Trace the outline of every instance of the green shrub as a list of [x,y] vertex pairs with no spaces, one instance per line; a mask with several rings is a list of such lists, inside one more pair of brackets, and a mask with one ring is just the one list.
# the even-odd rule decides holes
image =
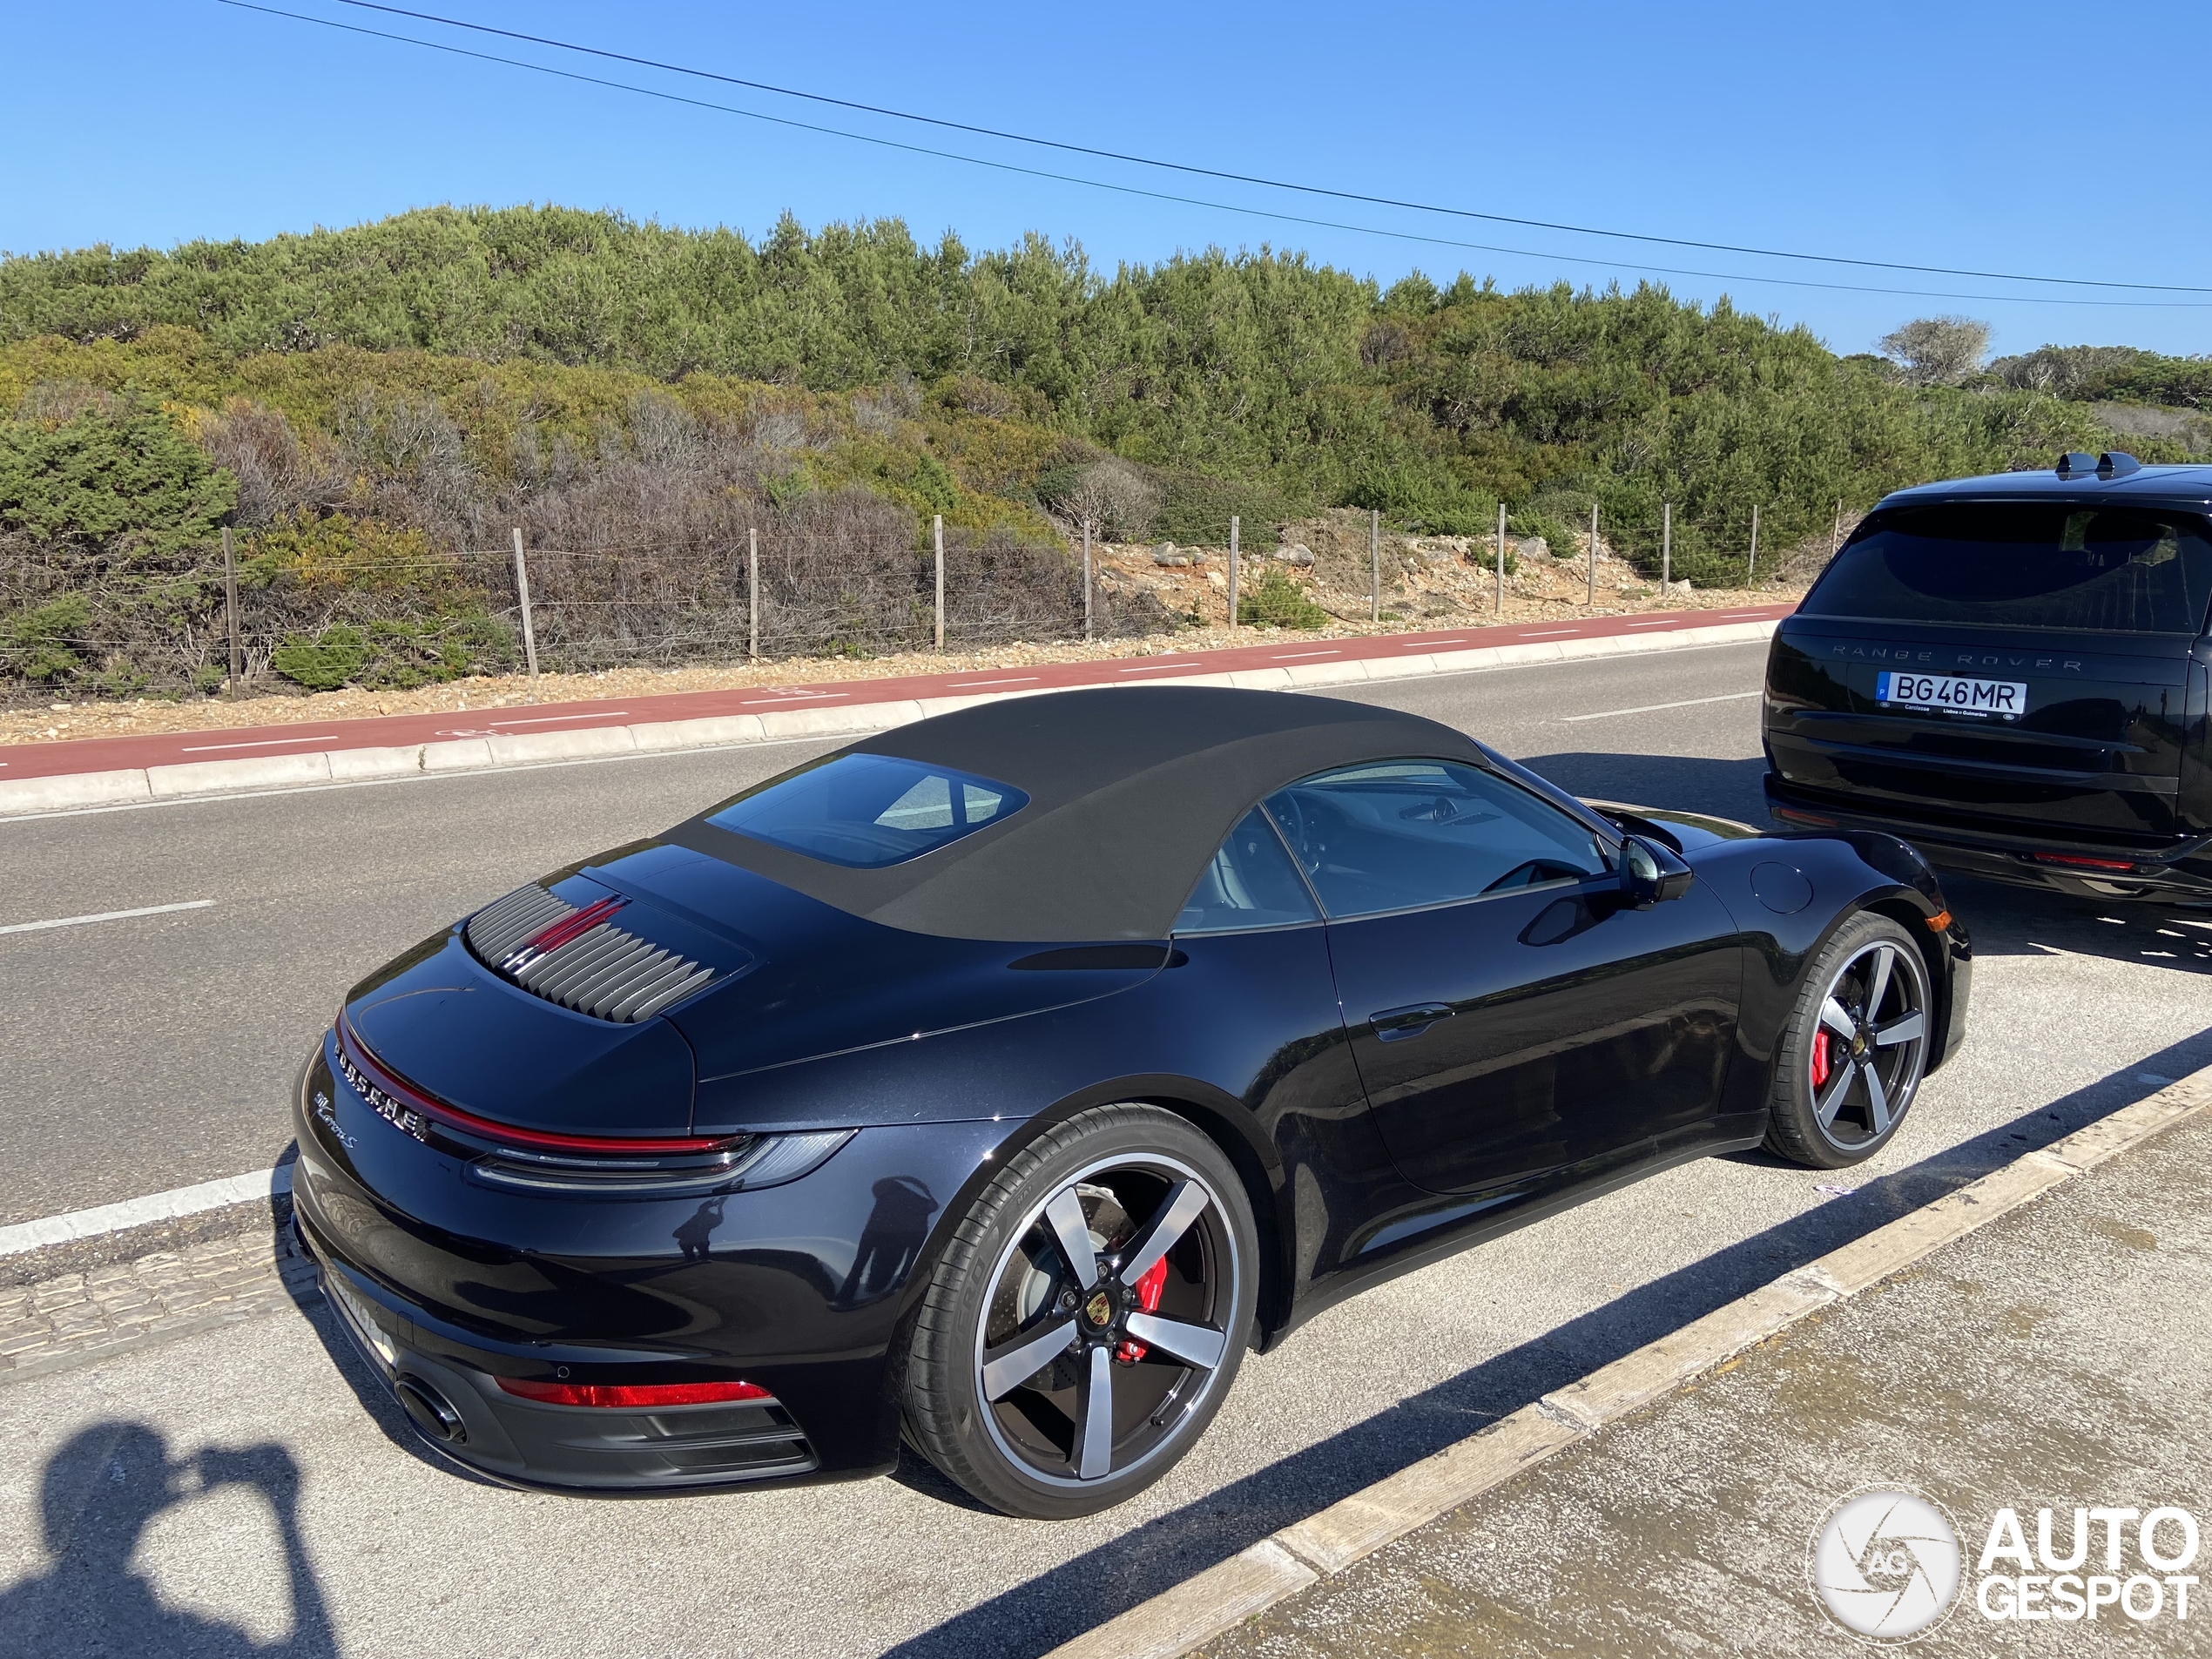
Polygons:
[[272,653],[271,664],[275,671],[313,691],[336,690],[358,678],[372,655],[371,646],[360,630],[342,624],[323,629],[312,641],[296,634]]
[[82,667],[82,660],[71,647],[78,643],[91,620],[91,604],[82,594],[71,593],[10,618],[6,625],[9,664],[14,673],[30,680],[53,685],[68,684]]
[[29,419],[0,422],[0,530],[15,531],[37,543],[142,539],[164,554],[211,539],[236,500],[236,478],[212,467],[201,449],[159,413],[134,412],[118,415],[94,408],[57,423]]
[[1167,475],[1157,524],[1157,533],[1166,539],[1206,546],[1224,546],[1228,542],[1232,514],[1239,518],[1239,544],[1244,549],[1265,550],[1278,546],[1282,523],[1295,515],[1296,506],[1284,493],[1263,484],[1245,483],[1190,473],[1178,473]]
[[1256,583],[1240,594],[1238,620],[1245,624],[1312,629],[1324,627],[1331,620],[1327,612],[1312,599],[1280,568],[1269,567]]
[[1475,493],[1450,474],[1406,462],[1372,465],[1357,477],[1337,504],[1378,511],[1393,527],[1419,533],[1467,536],[1494,535],[1496,501]]

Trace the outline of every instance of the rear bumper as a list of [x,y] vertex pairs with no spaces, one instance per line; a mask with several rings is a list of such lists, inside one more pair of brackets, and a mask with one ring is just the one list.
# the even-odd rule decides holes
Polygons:
[[1763,781],[1769,809],[1777,824],[1793,830],[1838,828],[1879,831],[1907,840],[1934,865],[1985,879],[2095,899],[2154,899],[2212,903],[2212,838],[2202,838],[2158,850],[2053,834],[2017,834],[1911,819],[1859,801],[1787,784],[1770,770]]
[[[864,1130],[816,1171],[786,1184],[707,1198],[614,1198],[513,1193],[473,1182],[467,1166],[395,1127],[334,1076],[328,1042],[303,1070],[295,1100],[294,1224],[351,1339],[425,1440],[441,1454],[504,1484],[612,1495],[881,1473],[896,1465],[900,1413],[889,1363],[907,1310],[930,1269],[933,1224],[1008,1131],[990,1121]],[[502,1390],[499,1379],[613,1386],[743,1382],[765,1390],[767,1399],[645,1410],[547,1404]]]
[[504,1484],[616,1496],[812,1474],[820,1463],[810,1442],[780,1401],[772,1399],[635,1411],[548,1404],[505,1393],[491,1368],[512,1359],[489,1351],[473,1352],[422,1323],[428,1318],[335,1260],[310,1223],[294,1215],[301,1245],[319,1268],[329,1301],[358,1353],[380,1376],[417,1432],[439,1453]]

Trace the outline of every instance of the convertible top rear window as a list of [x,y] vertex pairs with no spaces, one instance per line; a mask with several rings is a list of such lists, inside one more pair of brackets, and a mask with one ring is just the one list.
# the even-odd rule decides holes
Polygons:
[[869,870],[905,863],[1010,817],[1028,804],[1028,795],[1011,786],[954,770],[898,758],[871,754],[846,754],[771,781],[734,800],[706,820],[718,827],[832,864]]
[[2208,597],[2212,596],[2212,549],[2200,521],[2179,513],[2073,502],[1952,502],[1884,512],[1839,555],[1800,606],[1800,614],[2074,631],[2196,634],[2205,627]]

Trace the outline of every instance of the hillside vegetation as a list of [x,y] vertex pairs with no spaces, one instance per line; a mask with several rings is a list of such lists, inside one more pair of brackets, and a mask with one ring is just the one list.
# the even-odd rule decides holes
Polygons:
[[[496,550],[520,524],[536,548],[618,550],[630,564],[569,568],[574,607],[639,606],[637,649],[727,651],[732,637],[685,623],[735,603],[733,550],[751,526],[792,553],[767,591],[789,639],[869,651],[921,625],[921,552],[929,516],[942,514],[973,572],[974,636],[1066,626],[1073,600],[1061,536],[1083,516],[1120,538],[1218,543],[1235,513],[1257,546],[1289,519],[1334,506],[1374,509],[1406,530],[1479,536],[1505,502],[1516,529],[1566,548],[1595,502],[1611,544],[1653,563],[1662,502],[1674,504],[1676,575],[1703,579],[1736,566],[1755,504],[1767,547],[1825,533],[1834,512],[1929,476],[2045,464],[2054,451],[2118,443],[2096,411],[2115,402],[2194,402],[2208,366],[2132,352],[2089,361],[2060,350],[1962,387],[1908,387],[1878,359],[1836,357],[1804,328],[1676,300],[1662,289],[1504,292],[1470,278],[1378,286],[1292,254],[1204,253],[1106,273],[1038,237],[1000,253],[918,244],[900,223],[692,233],[565,209],[428,210],[343,231],[158,251],[96,249],[0,260],[0,686],[204,691],[220,680],[219,526],[236,527],[253,620],[252,666],[308,683],[439,678],[512,656]],[[2148,459],[2182,459],[2199,428],[2170,423],[2127,442]],[[1157,625],[1135,610],[1108,626]]]

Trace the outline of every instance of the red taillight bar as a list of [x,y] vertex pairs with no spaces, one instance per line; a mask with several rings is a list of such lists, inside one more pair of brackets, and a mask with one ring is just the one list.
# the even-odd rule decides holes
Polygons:
[[2122,873],[2131,873],[2137,867],[2132,860],[2118,860],[2093,857],[2051,853],[2037,853],[2032,855],[2035,861],[2046,864],[2090,868]]
[[398,1076],[373,1055],[341,1011],[336,1024],[337,1040],[346,1057],[379,1088],[411,1109],[477,1137],[536,1150],[626,1157],[711,1152],[731,1143],[735,1136],[612,1137],[570,1135],[524,1129],[476,1116],[430,1096]]
[[530,1381],[502,1377],[496,1379],[503,1393],[544,1403],[607,1408],[651,1408],[708,1403],[772,1399],[770,1391],[746,1382],[711,1382],[665,1385],[597,1385]]

